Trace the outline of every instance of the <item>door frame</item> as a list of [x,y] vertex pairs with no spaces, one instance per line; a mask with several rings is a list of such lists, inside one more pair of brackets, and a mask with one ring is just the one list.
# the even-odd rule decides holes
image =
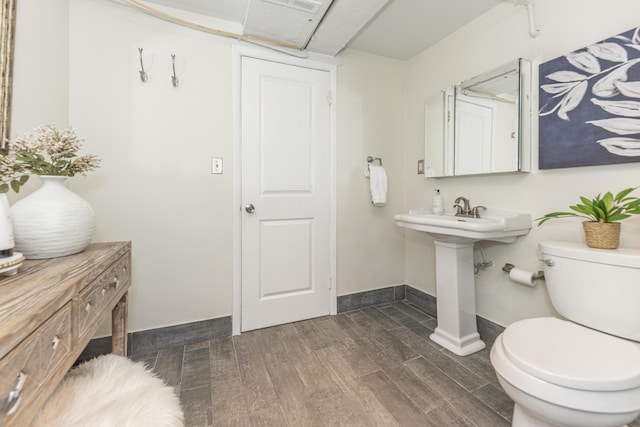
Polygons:
[[242,265],[241,238],[242,214],[242,160],[241,143],[242,139],[241,130],[241,85],[242,57],[248,57],[324,71],[329,73],[331,95],[332,99],[330,107],[330,219],[330,273],[332,282],[328,304],[330,314],[335,315],[337,311],[336,269],[337,261],[336,243],[337,227],[337,188],[336,184],[337,118],[337,67],[335,58],[329,57],[323,58],[319,56],[309,59],[299,58],[269,50],[253,47],[241,42],[237,42],[232,45],[232,113],[233,127],[232,168],[232,214],[233,242],[232,257],[233,261],[232,320],[232,335],[239,335],[241,331],[241,300],[242,278],[241,269]]

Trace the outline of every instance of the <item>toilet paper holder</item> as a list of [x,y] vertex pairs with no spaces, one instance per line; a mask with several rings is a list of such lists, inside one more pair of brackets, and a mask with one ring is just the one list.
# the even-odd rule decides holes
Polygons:
[[[533,274],[533,280],[543,280],[545,279],[543,271],[537,271],[539,272]],[[505,263],[505,264],[502,269],[504,271],[508,273],[514,268],[515,268],[515,265],[510,263]]]

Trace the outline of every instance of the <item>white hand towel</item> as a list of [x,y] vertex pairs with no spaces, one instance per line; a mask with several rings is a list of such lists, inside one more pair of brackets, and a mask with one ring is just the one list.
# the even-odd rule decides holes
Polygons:
[[384,167],[375,165],[368,164],[369,172],[371,197],[373,206],[384,206],[386,202],[387,198],[387,176]]

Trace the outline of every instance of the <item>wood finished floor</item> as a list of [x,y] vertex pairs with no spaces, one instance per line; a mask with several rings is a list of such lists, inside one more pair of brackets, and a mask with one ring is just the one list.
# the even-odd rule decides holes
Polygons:
[[[187,427],[238,426],[479,426],[485,427],[510,426],[513,403],[500,388],[489,360],[489,349],[464,357],[458,357],[427,339],[437,321],[409,302],[399,302],[250,332],[235,337],[213,340],[132,357],[145,363],[177,391],[182,403]],[[640,420],[629,426],[640,427]]]

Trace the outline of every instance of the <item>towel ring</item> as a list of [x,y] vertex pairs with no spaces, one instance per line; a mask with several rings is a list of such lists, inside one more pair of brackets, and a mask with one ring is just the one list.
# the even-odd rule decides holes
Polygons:
[[380,166],[382,166],[382,160],[380,157],[376,157],[368,156],[367,159],[368,164],[366,169],[364,172],[364,176],[368,178],[370,177],[370,172],[369,165],[374,162],[377,161],[378,161]]
[[368,156],[367,158],[367,162],[370,163],[377,161],[379,162],[380,166],[382,166],[382,159],[380,157],[376,157]]

